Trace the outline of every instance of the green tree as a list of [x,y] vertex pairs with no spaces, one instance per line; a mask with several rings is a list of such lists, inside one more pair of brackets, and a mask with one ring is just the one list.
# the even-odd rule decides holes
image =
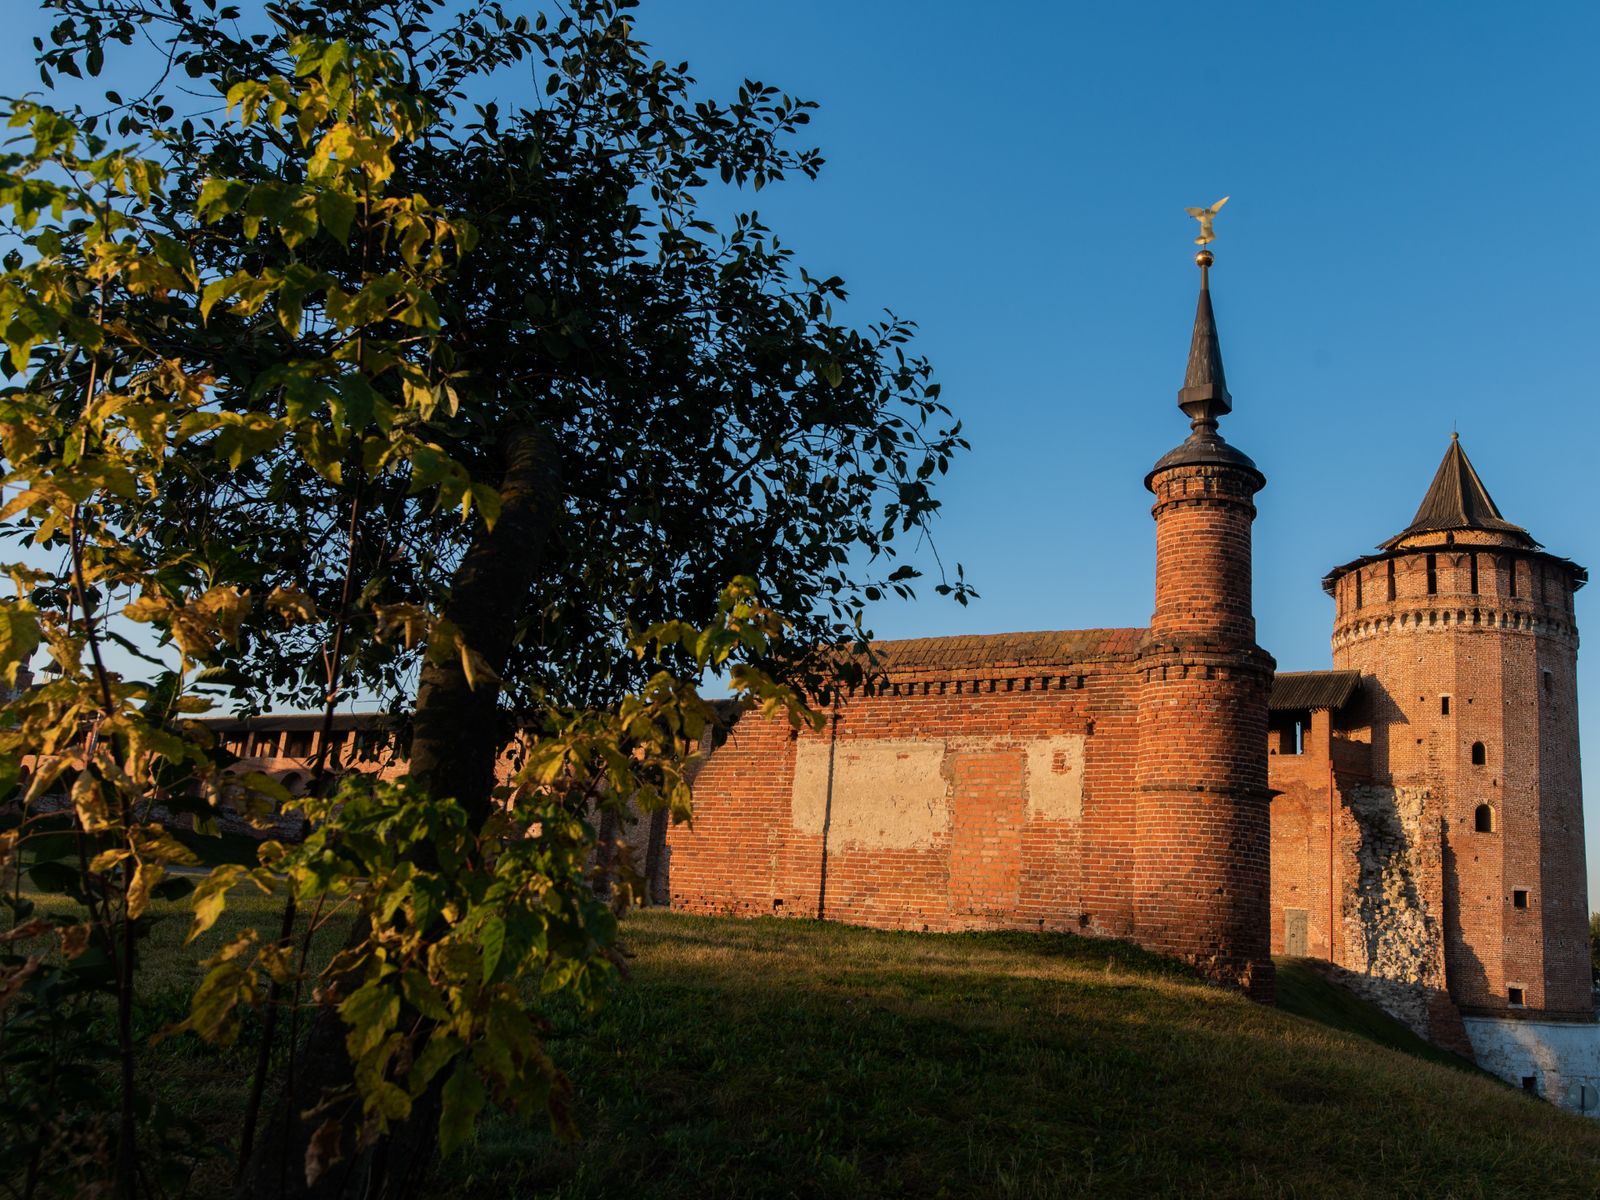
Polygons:
[[[157,86],[101,116],[16,106],[36,145],[7,164],[6,201],[28,253],[9,262],[1,313],[18,377],[3,426],[9,480],[30,490],[8,512],[40,545],[68,550],[64,572],[17,575],[13,665],[44,636],[63,676],[16,710],[7,761],[41,753],[80,792],[117,800],[78,804],[78,866],[55,874],[88,908],[58,936],[126,941],[111,992],[131,1007],[143,897],[178,853],[148,811],[153,796],[203,822],[223,794],[225,757],[184,717],[198,669],[229,682],[241,704],[332,703],[353,687],[386,695],[411,715],[409,781],[308,803],[322,830],[301,848],[267,847],[262,870],[217,872],[195,895],[200,935],[234,886],[290,887],[283,929],[255,932],[219,952],[186,1026],[212,1039],[233,1037],[242,1007],[267,1006],[259,1079],[265,1081],[276,1014],[317,1005],[248,1177],[255,1194],[334,1190],[355,1178],[374,1196],[415,1188],[435,1130],[457,1145],[486,1099],[560,1115],[564,1088],[512,998],[527,979],[598,997],[614,929],[580,880],[590,805],[634,794],[659,811],[688,812],[683,770],[707,716],[689,681],[720,671],[755,702],[800,720],[840,682],[831,644],[866,637],[865,605],[917,577],[896,547],[938,509],[931,486],[964,444],[901,320],[857,330],[835,320],[842,282],[802,271],[752,212],[715,227],[699,199],[717,185],[760,187],[820,167],[817,153],[787,147],[811,106],[750,82],[727,104],[699,98],[686,68],[653,60],[621,3],[588,2],[528,22],[485,2],[452,17],[425,0],[277,5],[259,30],[228,9],[169,0],[49,0],[61,18],[40,59],[45,79],[96,73],[115,47],[149,35],[168,48],[168,68],[227,98],[229,112],[179,116]],[[105,669],[96,645],[119,634],[104,602],[136,591],[125,617],[152,625],[182,653],[183,670],[138,684]],[[312,999],[287,939],[294,904],[354,909],[358,931]],[[131,1037],[124,1029],[116,1179],[134,1193],[138,1123]],[[480,78],[515,61],[532,67],[536,91],[512,112],[469,99]],[[506,805],[494,802],[493,765],[514,730],[528,760]],[[88,755],[62,754],[86,719],[100,730]],[[18,994],[43,995],[24,958]],[[116,879],[122,907],[96,910]],[[937,588],[966,600],[960,573]],[[104,130],[143,155],[110,150]],[[28,802],[53,782],[35,773]]]

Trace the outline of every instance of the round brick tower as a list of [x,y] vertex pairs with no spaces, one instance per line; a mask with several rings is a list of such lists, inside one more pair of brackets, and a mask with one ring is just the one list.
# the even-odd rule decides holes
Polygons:
[[1412,524],[1372,554],[1335,569],[1323,581],[1336,603],[1334,667],[1361,671],[1371,725],[1376,783],[1425,790],[1436,801],[1442,824],[1443,927],[1447,989],[1465,1014],[1592,1020],[1577,710],[1574,592],[1587,581],[1583,567],[1545,552],[1527,532],[1502,517],[1455,436]]
[[1210,253],[1202,250],[1199,304],[1180,407],[1192,420],[1191,436],[1157,463],[1144,481],[1155,496],[1157,539],[1156,602],[1152,626],[1140,658],[1139,745],[1136,774],[1135,922],[1140,943],[1179,956],[1264,1002],[1273,998],[1269,913],[1269,797],[1267,783],[1267,702],[1275,663],[1256,643],[1252,603],[1251,528],[1255,513],[1253,498],[1266,481],[1249,457],[1223,441],[1217,419],[1231,411],[1209,289]]

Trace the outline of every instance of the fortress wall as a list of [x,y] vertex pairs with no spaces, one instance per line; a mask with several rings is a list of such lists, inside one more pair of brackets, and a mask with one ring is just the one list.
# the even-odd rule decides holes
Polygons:
[[672,905],[697,912],[816,917],[884,927],[941,930],[976,928],[1064,929],[1126,937],[1133,932],[1131,903],[1132,835],[1131,781],[1136,744],[1135,681],[1121,663],[1079,663],[1027,673],[929,672],[896,675],[887,694],[852,697],[821,732],[792,734],[785,725],[749,716],[739,721],[695,781],[695,823],[669,833]]

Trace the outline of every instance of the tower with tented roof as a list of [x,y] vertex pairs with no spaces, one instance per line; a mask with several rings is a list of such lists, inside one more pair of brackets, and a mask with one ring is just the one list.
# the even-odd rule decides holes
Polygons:
[[1544,549],[1528,531],[1503,517],[1455,434],[1412,522],[1370,554],[1332,570],[1322,582],[1337,604],[1332,654],[1335,668],[1360,672],[1374,783],[1424,792],[1436,803],[1442,852],[1442,928],[1446,981],[1482,1061],[1499,1053],[1505,1038],[1537,1041],[1536,1025],[1593,1022],[1577,710],[1575,593],[1587,580],[1585,569]]

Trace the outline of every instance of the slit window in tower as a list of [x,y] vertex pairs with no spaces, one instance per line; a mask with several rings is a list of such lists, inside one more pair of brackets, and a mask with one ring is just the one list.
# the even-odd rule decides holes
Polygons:
[[1429,553],[1426,558],[1427,582],[1427,594],[1432,595],[1437,594],[1437,554]]
[[1448,695],[1441,695],[1440,700],[1440,716],[1449,716],[1451,712],[1451,697]]
[[1553,673],[1548,669],[1542,670],[1542,677],[1544,694],[1548,697],[1553,696]]
[[1362,572],[1358,569],[1354,575],[1355,608],[1359,608],[1363,606],[1363,593]]
[[1494,826],[1494,816],[1492,807],[1486,804],[1477,806],[1475,813],[1475,831],[1481,833],[1492,833]]
[[1518,564],[1516,559],[1508,559],[1508,589],[1510,598],[1517,598],[1519,594],[1518,581]]
[[1471,553],[1469,556],[1469,586],[1471,594],[1477,594],[1479,590],[1478,563],[1478,557],[1476,553]]
[[1390,602],[1396,599],[1396,578],[1395,563],[1393,559],[1389,559],[1387,563],[1387,598]]
[[1527,909],[1529,906],[1529,894],[1527,890],[1523,889],[1513,889],[1512,898],[1513,907],[1517,909]]
[[[1511,1006],[1520,1007],[1524,1004],[1524,1000],[1525,992],[1523,987],[1519,986],[1508,986],[1508,1002]],[[1525,1086],[1528,1084],[1525,1079]]]
[[1480,742],[1473,742],[1471,749],[1471,763],[1475,766],[1482,766],[1486,764],[1486,749],[1484,743]]

